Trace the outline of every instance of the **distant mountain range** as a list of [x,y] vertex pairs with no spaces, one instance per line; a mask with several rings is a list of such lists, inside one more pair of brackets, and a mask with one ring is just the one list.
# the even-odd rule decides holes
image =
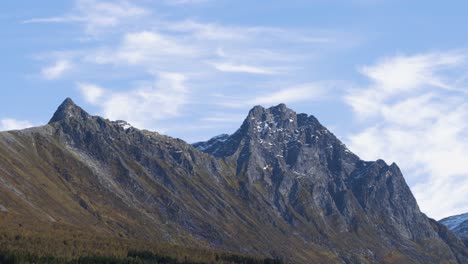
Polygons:
[[[2,227],[39,234],[50,231],[71,232],[79,231],[110,238],[168,243],[180,246],[229,251],[237,253],[282,259],[292,263],[468,263],[468,250],[461,239],[441,224],[425,216],[420,210],[397,165],[379,161],[364,161],[354,154],[313,116],[296,113],[282,104],[269,108],[257,106],[252,109],[239,129],[233,135],[221,135],[207,141],[192,144],[154,132],[136,129],[124,121],[110,121],[101,117],[90,115],[69,99],[65,99],[46,126],[0,133],[0,222]],[[440,221],[451,228],[449,221]]]
[[439,221],[441,223],[447,227],[450,230],[459,236],[464,240],[466,245],[468,246],[468,213],[458,215],[445,218]]

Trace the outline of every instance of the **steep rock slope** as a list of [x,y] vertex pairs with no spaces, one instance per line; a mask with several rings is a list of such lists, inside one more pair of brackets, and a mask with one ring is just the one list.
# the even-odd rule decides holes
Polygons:
[[[246,194],[257,193],[270,203],[280,216],[290,224],[297,227],[307,226],[303,232],[314,231],[312,236],[318,243],[327,245],[331,248],[348,248],[350,256],[355,252],[359,252],[366,258],[375,260],[375,253],[389,259],[402,257],[401,261],[409,262],[413,261],[428,262],[435,261],[436,257],[428,252],[427,258],[413,255],[421,245],[440,250],[436,255],[448,250],[446,244],[434,230],[428,218],[420,212],[416,202],[396,164],[387,165],[384,161],[366,162],[361,160],[349,150],[329,131],[319,123],[315,117],[304,114],[297,114],[282,104],[268,109],[258,106],[252,109],[240,129],[229,137],[195,144],[199,149],[228,162],[236,163],[236,172]],[[461,260],[466,258],[466,251],[454,254]],[[351,261],[357,261],[351,257]]]
[[123,121],[112,121],[90,115],[67,98],[58,109],[48,124],[42,127],[0,133],[0,220],[3,226],[19,223],[23,228],[36,229],[41,225],[65,226],[111,236],[143,240],[154,240],[269,256],[279,256],[297,263],[323,262],[328,263],[441,263],[462,263],[467,261],[467,253],[460,239],[444,236],[444,227],[422,215],[396,164],[388,165],[384,161],[364,162],[351,152],[312,116],[297,114],[283,105],[267,109],[260,107],[253,108],[239,130],[231,136],[225,135],[191,146],[183,141],[148,131],[135,129]]
[[439,223],[443,224],[444,225],[450,230],[454,233],[459,236],[464,240],[466,245],[468,246],[468,213],[458,215],[445,218],[440,220]]

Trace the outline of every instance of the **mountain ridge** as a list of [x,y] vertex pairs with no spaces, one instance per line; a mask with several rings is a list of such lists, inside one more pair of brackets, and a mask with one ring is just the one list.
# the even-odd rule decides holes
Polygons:
[[[297,263],[321,262],[338,263],[374,263],[378,262],[437,263],[443,260],[462,264],[468,257],[460,239],[440,235],[445,229],[422,214],[397,165],[388,165],[383,161],[365,162],[354,154],[313,116],[296,113],[283,104],[269,108],[257,106],[252,109],[238,131],[231,135],[225,135],[210,143],[202,142],[191,145],[183,141],[152,132],[133,128],[119,121],[110,121],[100,117],[90,115],[68,98],[62,103],[46,126],[22,131],[0,132],[1,204],[1,221],[12,222],[26,215],[41,222],[72,225],[77,228],[87,228],[100,233],[135,239],[161,240],[181,245],[194,245],[243,253],[282,257]],[[422,245],[433,250],[425,250]]]
[[461,214],[448,217],[439,220],[439,223],[441,223],[458,236],[462,238],[466,246],[467,245],[468,247],[468,213],[463,213],[465,214]]

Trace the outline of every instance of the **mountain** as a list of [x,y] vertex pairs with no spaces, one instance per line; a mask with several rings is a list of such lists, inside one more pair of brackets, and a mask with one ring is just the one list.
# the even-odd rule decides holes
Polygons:
[[445,218],[439,221],[440,223],[444,224],[447,228],[451,230],[456,234],[460,236],[468,236],[468,213],[458,215]]
[[450,230],[459,236],[463,238],[464,238],[466,244],[468,245],[468,213],[458,215],[445,218],[440,220],[439,222],[444,225]]
[[306,114],[297,114],[283,104],[266,109],[258,105],[252,109],[238,131],[231,135],[223,135],[192,145],[180,140],[149,131],[136,129],[124,121],[113,121],[90,115],[68,98],[59,107],[48,124],[41,127],[0,133],[0,226],[9,230],[17,229],[23,232],[83,232],[110,238],[167,243],[182,246],[223,250],[244,254],[279,258],[296,263],[468,263],[468,252],[462,241],[440,224],[422,214],[396,163],[389,165],[381,160],[370,162],[362,160],[354,154],[314,117]]

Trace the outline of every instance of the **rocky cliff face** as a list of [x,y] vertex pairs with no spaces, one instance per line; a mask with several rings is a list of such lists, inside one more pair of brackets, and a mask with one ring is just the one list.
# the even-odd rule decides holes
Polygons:
[[166,241],[184,245],[193,245],[268,256],[279,256],[297,263],[441,263],[464,263],[468,261],[468,253],[460,239],[421,213],[396,164],[387,165],[384,161],[366,162],[358,158],[314,117],[296,113],[282,104],[268,109],[258,106],[253,108],[238,131],[231,135],[223,135],[193,145],[153,132],[135,129],[123,121],[112,121],[90,115],[67,99],[59,108],[48,125],[38,128],[0,133],[0,219],[5,222],[19,221],[26,218],[57,225],[68,225],[81,229],[88,229],[112,236]]

